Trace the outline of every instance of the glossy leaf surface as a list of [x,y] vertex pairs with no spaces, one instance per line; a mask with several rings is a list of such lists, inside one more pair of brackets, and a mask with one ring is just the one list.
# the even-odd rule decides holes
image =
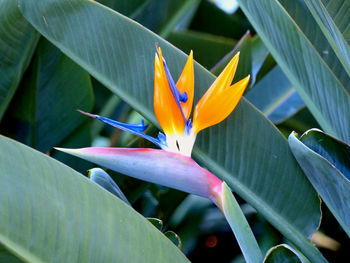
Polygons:
[[239,0],[240,6],[279,65],[298,92],[311,112],[324,130],[329,133],[349,143],[350,141],[350,120],[349,116],[350,108],[350,95],[349,77],[318,25],[312,17],[307,7],[303,1],[275,0],[259,1],[261,0]]
[[9,0],[0,1],[0,121],[18,86],[22,76],[29,63],[39,38],[39,34],[35,30],[23,17],[17,6],[17,1]]
[[0,242],[6,246],[9,250],[18,255],[27,262],[170,262],[189,262],[183,254],[160,232],[143,217],[122,201],[75,171],[53,159],[8,138],[0,136],[0,183],[1,187],[0,196]]
[[350,202],[350,152],[350,146],[318,130],[311,130],[307,132],[298,140],[294,132],[289,137],[289,144],[295,156],[308,178],[334,215],[347,234],[350,236],[350,216],[349,212]]
[[[276,128],[243,98],[232,114],[222,123],[204,131],[198,135],[194,157],[217,176],[226,181],[231,188],[256,208],[285,235],[316,260],[323,261],[322,257],[307,239],[317,228],[320,215],[318,198],[305,178],[290,151],[286,141]],[[186,56],[171,45],[133,21],[91,1],[58,1],[54,0],[22,1],[18,2],[24,15],[41,33],[56,45],[65,53],[90,73],[153,123],[157,123],[153,111],[153,84],[155,43],[159,43],[174,79],[178,78],[186,61]],[[195,62],[195,102],[202,96],[215,77]],[[38,14],[45,10],[48,29]],[[82,43],[79,39],[86,39]]]

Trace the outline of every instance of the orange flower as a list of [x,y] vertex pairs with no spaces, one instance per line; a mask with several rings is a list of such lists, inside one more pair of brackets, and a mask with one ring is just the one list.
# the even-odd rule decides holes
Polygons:
[[156,116],[166,136],[166,150],[174,152],[178,152],[186,156],[190,156],[198,132],[222,121],[231,113],[238,103],[249,81],[249,76],[232,85],[231,85],[237,66],[239,58],[239,53],[236,54],[200,100],[195,107],[193,115],[193,123],[190,117],[194,94],[193,52],[191,52],[183,71],[176,85],[172,78],[168,69],[160,48],[158,48],[158,53],[155,57],[154,99],[154,108]]

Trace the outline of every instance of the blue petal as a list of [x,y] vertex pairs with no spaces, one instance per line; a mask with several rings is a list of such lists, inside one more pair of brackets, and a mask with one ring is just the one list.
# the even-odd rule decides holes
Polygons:
[[166,137],[163,133],[159,132],[158,134],[158,138],[159,140],[162,144],[167,145],[166,142]]
[[188,119],[185,124],[185,134],[188,135],[189,135],[192,128],[192,123],[191,119]]
[[179,102],[186,102],[188,98],[187,94],[185,91],[182,95],[177,88],[175,83],[168,68],[164,59],[163,58],[163,63],[165,71],[173,96],[175,99],[176,103],[180,110],[185,121],[186,121],[186,119],[182,110],[181,103]]
[[166,148],[167,146],[165,141],[161,141],[160,139],[157,139],[143,133],[143,131],[147,129],[149,125],[144,125],[143,119],[141,124],[128,124],[120,122],[104,117],[98,115],[92,114],[79,110],[81,113],[90,117],[95,118],[103,122],[121,130],[126,131],[143,138],[153,143],[162,149]]

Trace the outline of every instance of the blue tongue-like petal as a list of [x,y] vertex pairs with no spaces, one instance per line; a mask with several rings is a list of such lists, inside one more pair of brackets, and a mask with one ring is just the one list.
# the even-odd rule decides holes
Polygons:
[[168,82],[174,98],[175,98],[176,103],[179,108],[184,119],[185,122],[186,120],[186,119],[182,110],[181,103],[179,102],[186,102],[188,98],[187,94],[185,91],[182,95],[180,92],[176,86],[176,85],[166,64],[165,60],[163,58],[163,63]]
[[162,149],[167,148],[166,141],[165,141],[158,139],[152,137],[143,133],[148,127],[148,125],[144,125],[143,119],[141,124],[128,124],[120,122],[104,117],[98,115],[92,114],[79,110],[77,110],[81,113],[90,117],[95,118],[101,121],[114,127],[141,137],[153,143]]

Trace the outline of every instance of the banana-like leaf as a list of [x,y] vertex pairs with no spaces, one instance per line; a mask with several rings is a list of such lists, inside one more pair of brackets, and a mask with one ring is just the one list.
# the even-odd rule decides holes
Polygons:
[[310,262],[306,259],[295,250],[289,246],[285,244],[281,244],[274,247],[269,250],[266,255],[264,261],[264,263],[308,263]]
[[155,0],[148,1],[131,16],[133,19],[154,32],[158,33],[160,36],[164,37],[168,36],[173,29],[180,23],[182,28],[188,24],[197,8],[200,0],[186,0],[182,1],[164,0],[161,1]]
[[350,237],[350,213],[349,215],[350,199],[350,146],[316,129],[306,132],[299,140],[293,132],[289,137],[289,143],[294,155],[310,181],[333,214],[348,235]]
[[304,101],[307,106],[325,131],[349,143],[350,141],[350,120],[349,116],[350,108],[350,94],[349,77],[315,21],[304,3],[300,0],[293,1],[285,0],[268,0],[264,1],[256,0],[238,0],[242,9],[276,60]]
[[159,262],[189,262],[183,254],[166,237],[144,218],[121,200],[90,181],[85,177],[59,162],[19,143],[0,136],[0,227],[0,241],[8,249],[27,262]]
[[[167,38],[168,41],[186,53],[189,54],[192,49],[194,53],[194,58],[202,65],[208,69],[214,66],[217,62],[234,48],[237,42],[234,40],[229,38],[219,37],[218,36],[200,32],[187,30],[188,31],[175,31],[170,34]],[[210,50],[210,52],[207,51]]]
[[349,29],[350,23],[349,15],[350,7],[350,2],[347,0],[305,0],[305,2],[324,34],[327,39],[335,52],[338,58],[349,75],[350,75],[350,51],[349,47],[350,37],[350,33]]
[[84,117],[75,110],[80,108],[87,110],[91,110],[93,103],[93,93],[90,80],[88,73],[77,65],[49,42],[43,38],[39,41],[37,49],[29,70],[25,75],[24,79],[19,88],[8,111],[12,121],[12,125],[5,125],[4,129],[11,137],[43,152],[49,151],[52,147],[56,146],[76,128],[83,122]]
[[[201,133],[197,139],[197,146],[194,152],[195,158],[201,162],[215,174],[226,181],[233,190],[251,204],[285,235],[302,249],[305,254],[316,261],[323,262],[323,258],[307,239],[317,228],[320,220],[319,200],[311,185],[307,181],[289,149],[288,143],[275,127],[258,111],[243,99],[232,114],[224,122]],[[175,78],[179,76],[186,61],[186,55],[153,33],[131,20],[95,2],[75,0],[20,0],[19,5],[24,15],[41,33],[75,61],[153,123],[157,123],[153,110],[154,43],[159,43],[171,71]],[[195,63],[196,101],[213,82],[214,76],[199,65]],[[47,26],[39,15],[45,11]]]
[[[234,77],[233,82],[237,82],[247,76],[252,74],[252,39],[249,31],[247,31],[237,43],[234,48],[227,54],[223,57],[221,59],[210,71],[218,76],[225,67],[234,56],[238,52],[240,52],[240,58],[239,65],[240,65],[237,69]],[[247,90],[250,88],[251,84],[248,84]]]
[[255,35],[252,39],[252,83],[254,84],[256,80],[257,76],[265,61],[269,54],[269,53],[266,47],[261,39],[258,35]]
[[282,122],[292,116],[304,106],[304,104],[300,97],[288,79],[281,70],[280,67],[277,66],[267,74],[246,94],[246,98],[260,110],[273,122],[277,124]]
[[40,35],[35,30],[23,17],[17,6],[17,1],[9,0],[2,0],[0,3],[0,121],[15,92],[23,74],[29,63]]

